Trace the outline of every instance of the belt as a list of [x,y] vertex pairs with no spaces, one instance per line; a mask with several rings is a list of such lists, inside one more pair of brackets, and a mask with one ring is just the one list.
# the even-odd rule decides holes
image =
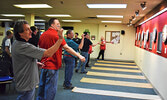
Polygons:
[[69,57],[74,57],[71,55],[63,55]]

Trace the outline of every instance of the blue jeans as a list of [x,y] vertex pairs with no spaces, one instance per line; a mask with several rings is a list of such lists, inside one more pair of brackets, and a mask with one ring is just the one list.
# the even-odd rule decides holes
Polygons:
[[33,89],[29,91],[19,92],[19,97],[18,95],[17,100],[34,100],[35,94],[35,86],[34,89]]
[[59,71],[57,70],[43,69],[41,69],[40,81],[38,94],[37,99],[38,100],[54,100],[56,93],[57,89],[58,75]]
[[87,62],[88,58],[88,52],[82,52],[81,50],[81,55],[85,57],[85,62],[81,62],[81,61],[80,59],[77,67],[78,71],[79,70],[81,65],[81,72],[84,72],[85,70],[85,66]]
[[75,66],[75,58],[73,57],[64,56],[63,59],[65,63],[65,81],[64,82],[65,86],[69,87],[71,84],[71,80],[73,75],[73,71]]

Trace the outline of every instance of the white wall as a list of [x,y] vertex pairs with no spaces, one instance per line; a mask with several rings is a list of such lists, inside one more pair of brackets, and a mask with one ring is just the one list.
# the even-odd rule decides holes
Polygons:
[[[120,44],[114,45],[116,44],[107,43],[106,48],[107,48],[105,52],[105,58],[108,59],[113,59],[130,60],[134,60],[134,54],[135,32],[135,28],[131,27],[127,27],[126,25],[116,24],[92,24],[76,23],[61,23],[61,26],[73,26],[74,28],[74,32],[78,32],[81,35],[84,31],[85,29],[89,29],[91,35],[95,35],[96,40],[93,41],[91,40],[93,43],[94,44],[100,42],[100,37],[103,36],[105,37],[105,31],[118,31],[125,30],[125,34],[123,37],[121,34],[121,39]],[[95,46],[97,47],[93,47],[93,51],[95,51],[91,54],[91,58],[97,58],[99,51],[99,45]],[[104,26],[107,25],[107,27]],[[119,54],[122,53],[122,55]]]
[[[135,38],[135,29],[132,27],[127,27],[127,25],[115,24],[100,24],[99,27],[99,39],[100,41],[100,37],[103,36],[105,37],[105,31],[118,31],[125,30],[125,35],[121,35],[120,38],[120,44],[115,44],[107,43],[106,48],[105,54],[105,58],[110,59],[114,59],[129,60],[134,60],[134,46],[135,40],[134,42]],[[104,26],[107,25],[107,27]],[[121,54],[122,52],[122,56]]]
[[5,28],[4,28],[0,26],[0,32],[3,32],[3,36],[0,36],[0,46],[1,46],[3,38],[5,37]]
[[142,49],[137,47],[135,47],[135,60],[136,64],[140,67],[146,76],[152,84],[158,91],[163,97],[166,100],[167,100],[167,77],[166,79],[167,75],[167,59],[163,57],[159,56],[155,54]]

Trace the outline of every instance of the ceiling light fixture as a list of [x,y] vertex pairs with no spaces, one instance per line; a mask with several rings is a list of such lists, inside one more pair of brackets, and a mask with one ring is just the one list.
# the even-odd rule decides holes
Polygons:
[[11,19],[0,19],[0,21],[14,21]]
[[1,14],[1,16],[12,17],[24,17],[26,15],[18,14]]
[[167,7],[165,8],[152,16],[146,20],[140,23],[139,25],[141,25],[152,19],[166,11],[167,11]]
[[100,21],[103,23],[122,23],[122,21]]
[[81,22],[81,20],[61,20],[64,22]]
[[97,17],[102,18],[123,18],[123,16],[121,15],[96,15]]
[[51,17],[71,17],[71,15],[65,14],[46,14],[46,16]]
[[20,8],[52,8],[52,7],[46,4],[14,4],[13,6]]
[[87,4],[88,8],[126,8],[127,6],[127,4]]
[[146,7],[146,2],[144,2],[139,5],[143,8],[141,9],[144,10],[148,7]]
[[137,10],[136,12],[135,10],[135,15],[138,16],[139,16],[139,10]]

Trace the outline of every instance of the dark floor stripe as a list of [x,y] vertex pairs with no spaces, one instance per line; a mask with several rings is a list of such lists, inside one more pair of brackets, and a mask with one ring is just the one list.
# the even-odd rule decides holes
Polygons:
[[126,69],[139,70],[139,68],[132,68],[120,67],[109,66],[105,66],[93,65],[93,67],[100,67],[109,68],[113,68]]
[[123,74],[132,75],[142,75],[142,73],[138,73],[128,72],[119,72],[113,71],[101,70],[95,70],[91,69],[91,71],[98,72],[113,73]]
[[109,77],[97,76],[93,76],[87,75],[86,78],[90,78],[101,79],[109,80],[122,81],[133,82],[144,83],[148,83],[147,80],[139,79],[132,79],[124,78],[120,78],[116,77],[118,78],[114,77]]

